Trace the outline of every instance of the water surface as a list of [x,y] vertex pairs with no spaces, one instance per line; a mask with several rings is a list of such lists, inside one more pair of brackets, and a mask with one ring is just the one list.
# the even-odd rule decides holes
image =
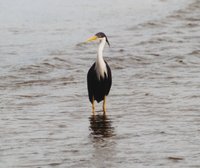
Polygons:
[[[39,1],[22,0],[14,2],[10,0],[6,1],[0,0],[0,37],[0,152],[0,167],[100,167],[170,167],[197,168],[200,164],[200,130],[199,126],[200,118],[200,22],[200,0],[187,1],[183,0],[176,1],[172,0],[150,0],[104,1],[80,1],[49,0]],[[96,104],[97,111],[96,116],[91,115],[91,106],[87,97],[86,76],[88,70],[95,60],[97,43],[82,44],[87,38],[100,31],[106,32],[111,44],[110,48],[106,46],[104,52],[105,58],[111,67],[113,75],[113,85],[107,101],[107,116],[103,115],[101,110],[102,104]]]

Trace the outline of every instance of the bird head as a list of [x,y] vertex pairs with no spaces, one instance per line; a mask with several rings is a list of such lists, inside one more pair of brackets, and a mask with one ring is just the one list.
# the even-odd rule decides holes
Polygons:
[[107,37],[103,32],[100,32],[96,34],[88,39],[87,42],[88,42],[92,41],[97,40],[101,41],[102,39],[106,39],[107,44],[110,46],[110,44]]

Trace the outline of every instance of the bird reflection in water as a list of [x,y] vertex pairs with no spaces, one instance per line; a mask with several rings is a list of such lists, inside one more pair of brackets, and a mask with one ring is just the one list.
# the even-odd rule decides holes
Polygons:
[[89,117],[90,125],[89,130],[90,128],[91,133],[90,134],[91,141],[93,145],[93,149],[91,154],[92,156],[91,160],[95,167],[111,167],[110,164],[112,162],[107,162],[110,161],[114,161],[116,157],[116,149],[115,134],[114,127],[112,127],[112,122],[110,118],[105,114],[100,113],[102,114],[98,115],[93,115]]
[[106,138],[114,136],[114,127],[112,127],[112,122],[110,118],[105,114],[101,114],[103,115],[93,115],[89,118],[90,122],[90,126],[91,134],[93,137],[94,138]]

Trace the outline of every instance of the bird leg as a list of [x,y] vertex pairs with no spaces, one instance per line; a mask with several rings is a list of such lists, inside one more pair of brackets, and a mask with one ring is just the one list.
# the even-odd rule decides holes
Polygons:
[[103,111],[105,115],[106,112],[106,96],[104,96],[103,105]]
[[95,112],[95,108],[94,99],[94,95],[92,98],[92,111],[93,115]]

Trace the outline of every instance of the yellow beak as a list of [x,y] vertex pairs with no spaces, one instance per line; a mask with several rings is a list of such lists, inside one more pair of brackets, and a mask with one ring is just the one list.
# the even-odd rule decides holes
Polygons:
[[88,40],[87,38],[87,42],[93,41],[99,38],[97,36],[94,36],[90,37]]

